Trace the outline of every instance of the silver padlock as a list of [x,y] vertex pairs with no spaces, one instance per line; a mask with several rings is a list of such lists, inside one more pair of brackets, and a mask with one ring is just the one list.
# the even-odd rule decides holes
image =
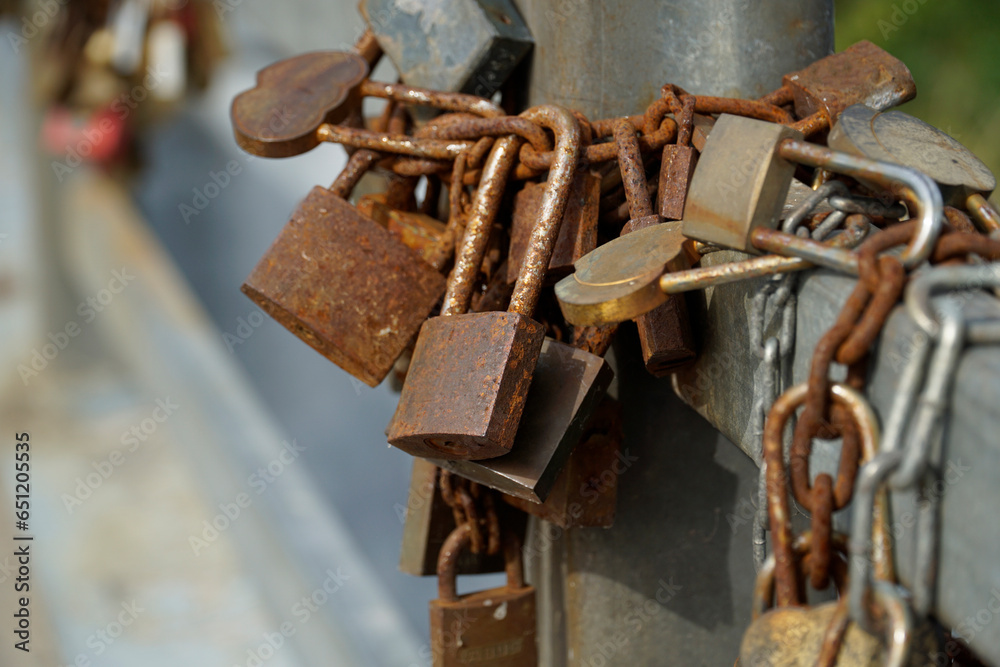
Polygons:
[[432,3],[417,3],[400,0],[363,0],[361,11],[383,50],[396,67],[402,80],[408,85],[438,90],[469,93],[488,98],[500,87],[532,47],[533,41],[527,26],[511,0],[438,0]]

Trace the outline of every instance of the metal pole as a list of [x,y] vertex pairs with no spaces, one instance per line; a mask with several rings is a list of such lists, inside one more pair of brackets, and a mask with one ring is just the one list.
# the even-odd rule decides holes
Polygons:
[[793,71],[833,51],[833,0],[672,0],[614,0],[610,2],[589,2],[585,0],[514,0],[528,24],[535,41],[529,92],[530,104],[553,103],[574,107],[593,120],[639,112],[656,98],[663,83],[672,82],[693,93],[756,98],[779,86],[782,73]]
[[[619,396],[625,407],[626,439],[621,462],[617,518],[614,528],[562,530],[544,522],[533,522],[527,546],[527,574],[538,590],[541,663],[548,665],[704,665],[733,664],[743,630],[749,622],[754,571],[751,554],[752,507],[756,505],[756,466],[722,435],[677,398],[669,380],[654,380],[643,368],[634,330],[624,326],[616,346]],[[639,113],[659,95],[660,86],[670,81],[694,93],[754,98],[779,86],[782,73],[795,70],[833,51],[833,0],[766,0],[755,4],[737,0],[621,1],[602,3],[573,0],[519,0],[517,4],[535,39],[528,103],[552,102],[574,107],[592,119]]]

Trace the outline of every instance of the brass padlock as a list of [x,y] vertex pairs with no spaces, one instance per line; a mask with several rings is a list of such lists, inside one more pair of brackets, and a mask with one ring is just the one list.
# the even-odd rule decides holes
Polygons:
[[430,602],[430,619],[432,666],[449,667],[468,664],[487,664],[497,667],[530,667],[537,664],[535,588],[524,584],[520,543],[511,533],[505,533],[503,545],[506,562],[507,584],[502,587],[460,596],[456,592],[456,563],[458,555],[471,541],[469,524],[464,524],[450,534],[441,550],[438,562],[438,598]]
[[[576,173],[570,191],[566,209],[548,267],[546,282],[554,282],[572,272],[574,263],[581,257],[597,247],[597,230],[599,213],[601,177],[585,168]],[[532,229],[538,216],[545,188],[543,183],[528,182],[515,196],[510,235],[510,249],[508,257],[507,280],[511,283],[515,282],[520,271],[522,259],[527,252]]]
[[444,293],[445,279],[378,224],[357,212],[348,202],[324,188],[316,186],[301,204],[242,286],[242,291],[276,320],[331,361],[371,387],[380,384]]
[[684,213],[683,234],[689,238],[755,254],[759,253],[750,242],[751,233],[757,226],[776,228],[795,169],[794,164],[778,155],[782,140],[793,138],[802,139],[802,133],[785,126],[744,117],[722,114],[712,129],[692,178]]
[[575,325],[588,326],[621,322],[638,317],[664,303],[668,298],[660,287],[660,279],[666,272],[684,270],[689,262],[684,246],[686,241],[681,232],[681,222],[665,222],[631,232],[600,246],[577,262],[575,272],[557,283],[555,291],[562,312],[567,321]]
[[[825,634],[837,614],[846,614],[835,601],[808,608],[796,607],[785,607],[770,610],[753,621],[744,634],[740,650],[739,665],[762,667],[814,667],[820,654]],[[885,664],[884,651],[878,638],[868,634],[855,624],[849,624],[835,664],[841,667],[856,666],[873,666]]]
[[[543,325],[531,319],[557,235],[580,152],[580,128],[571,112],[551,105],[528,110],[523,116],[556,129],[556,160],[550,171],[542,210],[507,311],[451,315],[452,298],[447,294],[442,315],[426,321],[421,329],[397,409],[388,428],[388,442],[413,455],[434,458],[479,460],[507,454],[513,445],[545,333]],[[486,240],[481,223],[471,220],[449,286],[449,295],[461,287],[466,294],[456,311],[461,312],[468,306],[468,285],[459,281],[463,266],[478,270]],[[491,169],[490,161],[505,146],[497,141],[484,170]]]
[[[895,667],[925,667],[944,655],[940,638],[930,623],[925,621],[915,625],[904,600],[896,591],[896,587],[879,581],[874,588],[875,600],[886,609],[885,640],[868,633],[855,623],[849,621],[846,598],[809,607],[783,607],[770,609],[755,617],[743,635],[737,667],[813,667],[818,664],[840,667],[879,667],[886,664]],[[768,585],[761,578],[773,577],[773,570],[766,565],[759,574],[754,597]]]

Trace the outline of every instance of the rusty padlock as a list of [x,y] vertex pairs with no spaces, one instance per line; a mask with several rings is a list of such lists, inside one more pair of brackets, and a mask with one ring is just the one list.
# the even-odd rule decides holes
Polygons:
[[435,463],[461,476],[499,491],[534,502],[545,501],[577,444],[590,417],[600,402],[614,374],[604,358],[546,337],[543,342],[511,451],[502,456],[485,460],[435,459]]
[[[403,514],[403,534],[399,567],[400,571],[415,576],[435,575],[437,571],[437,561],[442,545],[456,527],[453,511],[444,500],[439,483],[440,469],[430,461],[414,457],[406,508],[397,506],[397,513]],[[491,556],[484,551],[478,554],[464,549],[457,558],[455,568],[458,575],[498,572],[505,570],[503,551]],[[498,505],[497,511],[500,524],[520,539],[524,537],[527,520],[525,514]]]
[[478,96],[414,88],[406,85],[375,82],[367,78],[370,68],[365,58],[354,52],[323,51],[303,54],[274,63],[258,72],[255,86],[237,95],[232,102],[231,116],[236,142],[244,150],[257,156],[277,158],[292,156],[307,152],[323,142],[342,143],[366,150],[370,156],[377,159],[380,153],[395,153],[435,159],[455,159],[468,144],[430,139],[418,141],[389,127],[390,133],[377,132],[353,126],[361,123],[361,102],[364,97],[371,96],[408,104],[464,112],[487,117],[504,115],[502,110],[488,100]]
[[801,120],[798,125],[807,135],[831,128],[846,108],[855,104],[865,104],[880,111],[899,105],[914,98],[917,91],[911,73],[903,62],[867,40],[861,40],[843,51],[820,59],[801,70],[783,76],[783,89],[794,104],[796,114]]
[[802,139],[802,133],[785,126],[744,117],[722,114],[712,129],[692,178],[684,213],[683,232],[686,237],[754,254],[759,253],[750,242],[751,231],[758,226],[776,228],[794,173],[795,165],[778,154],[781,142],[786,139]]
[[358,210],[370,211],[369,216],[388,230],[391,235],[420,256],[427,263],[433,258],[437,245],[445,235],[446,225],[437,219],[423,213],[392,208],[385,201],[384,196],[377,195],[365,195],[358,203]]
[[[302,203],[242,286],[242,291],[277,321],[334,363],[371,387],[380,384],[444,293],[445,279],[378,224],[361,214],[338,193],[316,186]],[[349,194],[351,185],[346,185],[344,195]]]
[[688,189],[697,163],[697,152],[691,144],[694,130],[694,96],[684,96],[680,98],[674,97],[681,105],[674,111],[678,126],[676,143],[665,145],[663,149],[657,194],[657,210],[662,218],[667,221],[681,220],[683,218]]
[[[536,507],[554,491],[558,496],[565,469],[576,454],[576,449],[582,441],[581,434],[589,421],[594,422],[594,407],[603,405],[602,399],[613,376],[611,368],[601,356],[607,351],[608,336],[592,336],[570,345],[546,337],[534,372],[512,451],[504,456],[480,461],[434,459],[435,463],[460,476],[519,498]],[[502,266],[480,299],[473,299],[477,311],[505,308],[510,297],[509,284],[501,276]],[[607,494],[602,493],[596,515],[601,515],[592,521],[607,520]],[[599,459],[610,448],[609,444],[604,450],[591,452]]]
[[309,151],[321,142],[316,130],[325,123],[339,123],[361,109],[361,85],[370,72],[368,62],[358,54],[350,52],[322,51],[303,54],[274,63],[257,72],[256,86],[235,96],[231,108],[231,116],[236,142],[245,152],[264,157],[289,157]]
[[458,555],[471,541],[469,524],[465,524],[452,532],[442,547],[438,561],[438,598],[430,602],[430,621],[432,666],[437,667],[450,667],[469,664],[487,664],[497,667],[531,667],[537,664],[535,589],[524,584],[520,541],[510,533],[504,534],[503,549],[506,561],[507,584],[502,587],[460,596],[456,592],[456,563]]
[[527,513],[564,528],[597,527],[609,528],[614,524],[617,500],[618,477],[629,465],[628,457],[621,452],[623,436],[621,404],[606,395],[593,415],[580,441],[573,450],[544,502],[540,503],[506,494],[502,497],[509,504]]
[[[557,159],[550,170],[541,215],[533,232],[531,243],[507,311],[461,314],[467,307],[471,291],[471,275],[478,271],[486,241],[485,237],[497,209],[498,199],[514,159],[505,140],[498,141],[488,159],[474,209],[489,209],[489,214],[477,214],[471,219],[452,275],[441,316],[428,320],[421,329],[401,396],[388,430],[388,442],[411,454],[431,458],[482,460],[507,454],[513,445],[544,337],[544,327],[530,318],[540,294],[580,151],[580,131],[576,119],[568,110],[553,106],[537,107],[521,114],[536,122],[554,127],[557,140]],[[502,153],[506,170],[496,179],[486,173],[498,171],[496,165]],[[491,206],[482,200],[493,199]]]
[[[601,177],[587,169],[582,169],[576,172],[570,191],[566,209],[546,275],[547,284],[553,282],[572,272],[574,263],[581,257],[596,248],[599,211]],[[545,187],[544,183],[529,182],[515,196],[510,235],[511,236],[507,270],[507,280],[512,283],[516,281],[523,258],[527,252],[532,229],[538,217]]]
[[[657,377],[663,377],[677,367],[693,360],[697,354],[693,332],[690,324],[685,296],[671,297],[651,311],[635,319],[639,334],[645,366],[648,372]],[[626,119],[615,124],[614,133],[618,149],[618,157],[629,206],[631,219],[623,228],[622,235],[664,222],[662,215],[653,213],[635,129]],[[670,196],[661,197],[660,210],[665,206],[672,214],[682,211],[687,188],[686,180],[693,167],[693,148],[684,145],[673,148],[687,149],[668,154],[669,145],[664,148],[664,160],[678,159],[667,171],[677,167],[677,172],[668,173],[668,178],[681,182],[667,184],[667,190],[674,190]],[[685,254],[680,254],[670,269],[679,270],[690,268]],[[690,136],[691,120],[689,115],[686,121],[682,121],[686,137]],[[660,193],[664,191],[664,173],[661,168]],[[680,236],[679,224],[673,222],[672,229]],[[693,114],[693,98],[689,98],[688,111]]]

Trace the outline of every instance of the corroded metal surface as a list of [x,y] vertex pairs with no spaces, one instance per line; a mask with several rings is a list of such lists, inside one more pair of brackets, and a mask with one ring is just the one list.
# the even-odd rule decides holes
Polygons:
[[664,146],[659,177],[659,187],[657,191],[657,201],[656,208],[662,218],[669,221],[683,219],[689,185],[697,163],[697,151],[691,146],[669,144]]
[[276,320],[337,365],[373,387],[387,375],[395,361],[412,339],[443,293],[445,280],[375,222],[361,215],[350,204],[317,186],[294,212],[291,219],[243,285],[241,290]]
[[570,190],[581,152],[581,138],[579,125],[575,117],[566,109],[550,105],[545,105],[527,110],[521,116],[552,130],[556,137],[555,158],[549,171],[539,213],[528,243],[528,250],[522,261],[522,268],[511,298],[510,311],[531,317],[540,295],[545,276],[568,201]]
[[521,142],[517,137],[509,136],[496,141],[483,167],[481,180],[472,202],[472,207],[462,241],[458,246],[455,263],[448,285],[442,309],[442,315],[461,314],[467,310],[474,286],[488,242],[488,234],[498,212],[509,173],[517,157],[517,151]]
[[507,116],[482,118],[462,113],[455,113],[437,117],[415,132],[416,136],[441,139],[478,139],[484,136],[500,136],[515,134],[526,140],[535,150],[543,152],[553,149],[543,128],[523,118],[515,116]]
[[[574,177],[564,215],[548,267],[547,280],[556,280],[572,272],[574,263],[597,246],[598,209],[600,196],[600,176],[587,170],[580,170]],[[511,226],[511,239],[506,279],[513,284],[521,268],[521,261],[527,250],[530,234],[538,218],[545,187],[543,183],[528,182],[515,197]]]
[[424,323],[416,344],[403,392],[388,431],[388,442],[415,456],[484,459],[506,454],[512,446],[544,336],[544,327],[529,318],[512,312],[490,312],[435,317]]
[[582,433],[591,415],[603,396],[613,376],[610,367],[603,358],[546,337],[543,343],[510,453],[487,461],[437,460],[439,465],[464,477],[512,495],[536,502],[544,502]]
[[791,89],[797,114],[801,119],[822,111],[831,125],[836,121],[843,110],[854,104],[864,104],[877,110],[883,110],[904,103],[916,96],[916,86],[905,64],[874,44],[865,40],[857,43],[845,50],[818,60],[802,70],[785,75],[782,83]]
[[359,85],[368,74],[368,65],[364,58],[354,53],[329,51],[307,53],[275,63],[259,71],[255,87],[238,95],[232,102],[231,117],[237,144],[247,152],[265,157],[288,157],[309,151],[320,143],[315,131],[324,123],[338,123],[360,105]]
[[362,81],[360,88],[361,94],[365,96],[378,97],[408,104],[433,107],[444,110],[458,112],[465,112],[485,117],[504,116],[503,110],[488,99],[480,96],[411,86],[397,83],[377,82],[369,80]]
[[464,150],[471,147],[472,143],[458,140],[418,139],[410,135],[379,132],[327,123],[323,123],[315,131],[314,135],[317,140],[338,143],[347,146],[428,159],[453,160]]
[[[654,376],[661,377],[671,369],[694,358],[697,354],[684,296],[666,297],[659,306],[635,318],[646,368]],[[661,216],[653,213],[653,206],[647,191],[647,183],[635,131],[628,122],[622,121],[613,126],[622,180],[632,218],[620,232],[623,236],[648,227],[662,224]],[[669,270],[680,270],[689,268],[686,253],[681,252],[672,261]],[[691,98],[687,98],[687,122],[683,123],[684,142],[690,138]],[[693,151],[689,146],[674,146],[664,147],[664,156],[672,152],[670,148]],[[686,191],[687,185],[686,181],[678,185],[680,190]]]
[[794,120],[788,112],[778,106],[764,102],[734,98],[705,96],[695,96],[695,111],[704,114],[720,114],[724,113],[762,120],[782,124],[791,124]]
[[[697,345],[689,317],[685,295],[673,295],[667,297],[666,301],[654,309],[636,318],[635,322],[638,329],[644,362],[648,371],[655,377],[664,377],[679,366],[689,362],[697,356]],[[653,224],[659,224],[652,216],[631,221],[623,233],[644,228]],[[686,261],[686,254],[682,252],[672,269],[688,268],[690,264]]]

